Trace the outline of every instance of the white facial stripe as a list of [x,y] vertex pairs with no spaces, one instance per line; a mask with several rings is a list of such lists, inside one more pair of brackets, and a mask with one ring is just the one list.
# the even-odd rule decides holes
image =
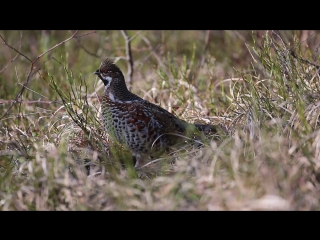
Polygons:
[[111,90],[109,93],[109,98],[113,101],[115,101],[114,95],[111,93]]
[[108,76],[103,79],[106,80],[108,82],[106,86],[105,84],[105,89],[107,89],[110,85],[112,78]]
[[[105,83],[107,80],[107,83],[104,87],[104,92],[106,93],[108,89],[110,86],[110,85],[112,78],[110,77],[105,77],[103,78]],[[114,98],[112,94],[112,98],[110,97],[112,100],[114,100]]]
[[112,79],[112,78],[108,76],[104,78],[106,79],[104,80],[106,80],[110,83]]
[[[112,79],[111,77],[107,76],[108,77],[103,78],[108,82],[106,86],[105,84],[105,92],[107,92],[107,90],[111,83]],[[110,90],[108,94],[110,99],[110,100],[115,101],[115,98],[111,91]]]

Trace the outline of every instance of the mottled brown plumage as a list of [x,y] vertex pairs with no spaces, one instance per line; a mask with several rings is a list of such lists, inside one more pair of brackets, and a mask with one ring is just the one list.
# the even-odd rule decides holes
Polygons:
[[106,59],[101,65],[99,69],[94,72],[103,82],[105,86],[102,103],[102,116],[105,129],[108,133],[112,141],[116,141],[129,147],[136,159],[135,167],[140,167],[148,157],[155,157],[159,156],[170,147],[181,141],[185,140],[180,135],[186,135],[187,133],[199,131],[212,132],[216,132],[216,128],[212,125],[192,124],[186,122],[178,118],[166,110],[139,97],[129,91],[126,86],[124,77],[120,69],[110,60]]

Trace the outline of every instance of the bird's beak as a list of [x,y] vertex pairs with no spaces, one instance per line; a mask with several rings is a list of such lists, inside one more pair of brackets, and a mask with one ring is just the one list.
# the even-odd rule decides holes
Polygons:
[[100,75],[100,74],[99,70],[97,70],[92,74]]

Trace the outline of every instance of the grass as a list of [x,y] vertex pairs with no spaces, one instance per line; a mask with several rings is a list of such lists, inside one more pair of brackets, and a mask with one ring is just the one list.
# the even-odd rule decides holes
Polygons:
[[[130,67],[126,58],[128,48],[121,31],[80,31],[71,39],[51,50],[36,61],[31,62],[55,45],[69,38],[75,32],[63,31],[0,31],[0,35],[6,43],[0,47],[0,83],[3,89],[0,93],[0,204],[0,210],[319,210],[320,155],[319,108],[319,69],[317,52],[319,33],[311,34],[304,42],[304,31],[128,31],[134,64],[132,81],[127,80],[131,91],[147,100],[158,104],[189,122],[219,124],[227,130],[227,134],[221,134],[218,140],[209,135],[200,149],[191,144],[153,161],[140,172],[133,168],[129,152],[109,140],[102,127],[99,98],[103,90],[102,84],[93,73],[107,56],[114,58],[125,76]],[[12,103],[27,79],[27,85],[17,103]]]

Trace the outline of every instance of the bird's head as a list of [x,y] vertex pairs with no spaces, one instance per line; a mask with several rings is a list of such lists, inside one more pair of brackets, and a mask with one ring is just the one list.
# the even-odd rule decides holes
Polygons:
[[99,69],[98,69],[93,73],[95,74],[102,80],[106,88],[115,84],[116,85],[123,82],[123,84],[125,84],[124,79],[124,77],[121,71],[115,64],[113,61],[107,58],[105,61],[103,61]]

